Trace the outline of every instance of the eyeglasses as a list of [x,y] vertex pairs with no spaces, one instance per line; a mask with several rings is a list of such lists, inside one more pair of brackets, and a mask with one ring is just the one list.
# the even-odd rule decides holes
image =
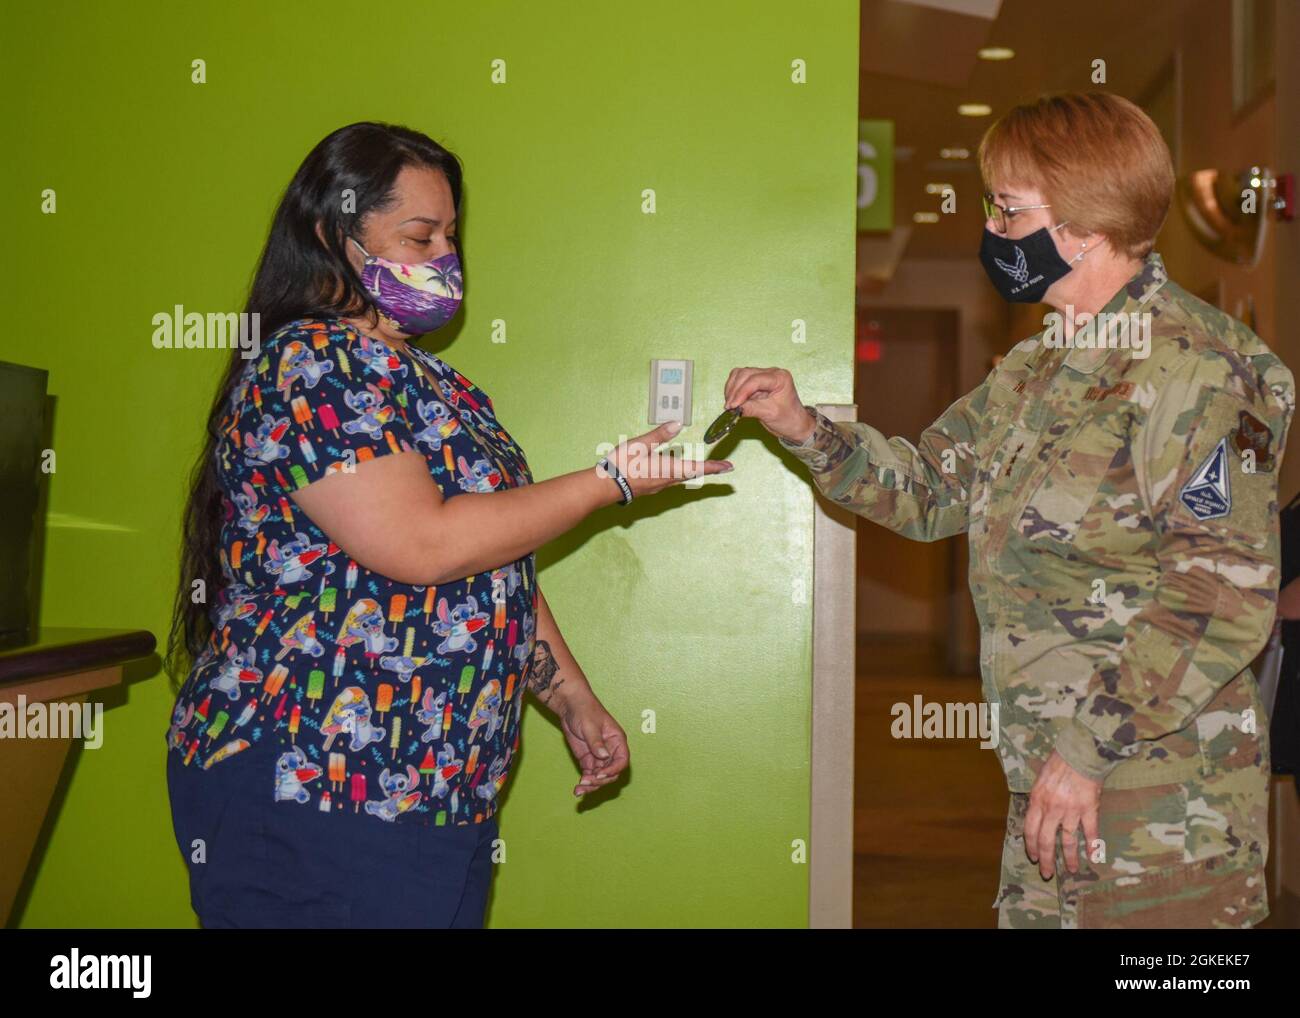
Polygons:
[[1050,208],[1051,204],[1038,204],[1015,207],[998,205],[993,199],[993,194],[986,191],[983,195],[983,208],[987,219],[993,220],[995,227],[999,233],[1006,233],[1008,219],[1018,213],[1026,210]]

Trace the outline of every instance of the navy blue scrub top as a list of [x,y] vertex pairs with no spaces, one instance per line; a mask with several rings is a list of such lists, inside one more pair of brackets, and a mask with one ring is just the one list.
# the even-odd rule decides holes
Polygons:
[[[479,824],[493,816],[519,746],[519,724],[534,643],[537,604],[534,555],[451,583],[423,586],[400,583],[353,562],[289,497],[293,490],[366,459],[412,449],[420,450],[444,499],[533,483],[524,454],[497,418],[490,397],[440,358],[408,344],[406,353],[363,334],[337,318],[295,320],[265,340],[260,358],[249,361],[229,400],[215,456],[223,490],[222,565],[225,584],[210,606],[214,634],[177,695],[167,745],[191,769],[219,768],[236,753],[259,762],[249,795],[270,796],[278,809],[319,811],[368,823]],[[414,362],[427,365],[437,385]]]

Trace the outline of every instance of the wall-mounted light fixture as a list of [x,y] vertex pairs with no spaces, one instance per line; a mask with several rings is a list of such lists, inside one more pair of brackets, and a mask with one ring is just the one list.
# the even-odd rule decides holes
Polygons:
[[1197,170],[1178,178],[1176,192],[1179,208],[1198,242],[1217,257],[1234,264],[1250,267],[1257,265],[1262,254],[1270,218],[1283,222],[1291,221],[1294,215],[1294,177],[1290,174],[1275,176],[1267,167],[1254,166],[1247,170],[1231,172],[1210,168]]

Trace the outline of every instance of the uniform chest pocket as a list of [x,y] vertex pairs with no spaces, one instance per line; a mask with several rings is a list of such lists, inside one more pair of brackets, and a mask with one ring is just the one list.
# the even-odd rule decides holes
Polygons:
[[1035,422],[1024,419],[1019,409],[1013,409],[990,429],[987,441],[989,445],[983,459],[982,467],[990,495],[990,512],[1009,525],[1019,512],[1031,485],[1035,485],[1043,465],[1043,454],[1054,455],[1050,433],[1033,428]]
[[1017,412],[1022,399],[1021,395],[1008,386],[995,383],[989,387],[987,401],[979,420],[979,428],[974,437],[974,445],[979,449],[988,448],[993,435],[1007,424]]
[[1092,524],[1091,516],[1111,510],[1105,506],[1098,506],[1099,499],[1106,498],[1108,485],[1114,482],[1114,473],[1128,464],[1128,417],[1118,411],[1090,416],[1069,429],[1053,443],[1050,451],[1036,473],[1029,481],[1029,489],[1016,523],[1016,529],[1024,540],[1047,548],[1052,545],[1079,548]]
[[1016,473],[1016,467],[1023,461],[1017,458],[1017,452],[1023,452],[1026,434],[1019,426],[1017,419],[1023,398],[1021,394],[1005,386],[995,385],[990,388],[989,398],[973,441],[981,479],[995,489],[1004,488],[1009,477]]
[[1017,422],[1024,396],[1012,387],[995,383],[989,387],[987,399],[971,441],[975,461],[969,500],[969,535],[979,541],[990,524],[989,515],[1004,500],[1003,493],[1017,461],[1009,448],[1011,435],[1017,431]]

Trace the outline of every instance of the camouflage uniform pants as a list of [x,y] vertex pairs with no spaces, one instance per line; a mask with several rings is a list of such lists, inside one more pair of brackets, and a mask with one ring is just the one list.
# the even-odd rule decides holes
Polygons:
[[1254,926],[1268,915],[1264,867],[1268,844],[1268,757],[1257,764],[1201,776],[1190,782],[1129,789],[1103,787],[1099,812],[1099,846],[1086,847],[1079,832],[1080,862],[1078,874],[1067,871],[1058,832],[1055,877],[1045,882],[1025,852],[1024,823],[1030,795],[1012,792],[1002,859],[1001,886],[993,907],[998,909],[998,928],[1189,928]]

